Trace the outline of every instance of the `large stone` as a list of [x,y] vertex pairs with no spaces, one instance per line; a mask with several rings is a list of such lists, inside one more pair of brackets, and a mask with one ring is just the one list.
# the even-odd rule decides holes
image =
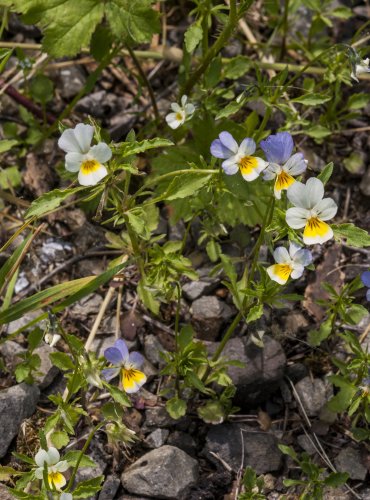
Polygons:
[[204,296],[192,302],[192,319],[198,338],[205,340],[216,340],[222,327],[223,323],[231,318],[233,314],[232,309],[224,302],[213,296]]
[[295,387],[301,403],[308,416],[318,416],[326,403],[332,395],[333,393],[332,385],[328,382],[317,378],[312,380],[310,377],[305,377],[296,384]]
[[178,448],[167,445],[151,451],[143,456],[122,473],[121,481],[124,488],[130,493],[138,495],[142,495],[157,499],[185,500],[190,489],[198,480],[198,462]]
[[363,463],[362,456],[360,450],[350,445],[342,449],[337,456],[334,461],[337,468],[339,472],[347,472],[350,478],[354,480],[359,480],[364,481],[367,474],[367,470]]
[[52,364],[51,360],[49,355],[54,352],[58,351],[46,344],[44,344],[35,349],[34,354],[39,355],[41,363],[38,369],[38,373],[35,377],[36,382],[40,389],[44,389],[50,385],[59,372],[59,369]]
[[31,416],[35,411],[40,392],[37,386],[29,385],[22,383],[21,384],[14,386],[0,392],[0,458],[5,455],[12,440],[15,437],[19,430],[20,425],[24,419]]
[[[263,336],[264,347],[260,348],[247,338],[232,338],[227,344],[222,354],[223,357],[230,360],[236,360],[244,364],[243,368],[232,366],[228,367],[228,373],[237,389],[234,402],[243,409],[260,403],[268,398],[270,394],[277,390],[279,384],[283,377],[286,363],[286,358],[283,350],[279,342],[267,335]],[[208,346],[209,353],[213,354],[219,345],[218,343],[213,343]]]
[[183,285],[182,289],[184,294],[185,298],[191,301],[193,301],[206,294],[211,292],[217,285],[217,281],[209,279],[208,281],[206,278],[198,281],[192,281]]
[[203,453],[210,461],[216,463],[219,461],[210,453],[212,452],[216,454],[230,466],[236,472],[242,467],[250,466],[259,474],[276,471],[280,468],[282,455],[278,447],[278,441],[274,435],[266,432],[258,431],[243,424],[235,424],[226,423],[212,426],[207,434],[206,443]]
[[116,497],[115,496],[120,486],[120,481],[119,477],[112,475],[106,478],[103,485],[102,489],[99,494],[98,499],[99,500],[111,500]]
[[156,336],[152,334],[144,336],[144,351],[146,359],[155,366],[163,367],[165,363],[164,358],[159,354],[166,351]]

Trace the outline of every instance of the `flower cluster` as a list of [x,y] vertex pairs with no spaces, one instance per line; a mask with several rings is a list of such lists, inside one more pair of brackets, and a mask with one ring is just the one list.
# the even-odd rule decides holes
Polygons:
[[102,371],[102,375],[107,381],[121,374],[122,387],[126,393],[136,393],[146,381],[146,375],[138,369],[142,366],[144,360],[143,356],[137,352],[133,352],[129,353],[127,346],[123,340],[120,339],[115,342],[114,346],[106,349],[104,353],[104,357],[115,366]]
[[[262,173],[265,181],[274,181],[274,197],[280,201],[283,191],[287,191],[287,198],[292,206],[286,210],[286,223],[293,229],[303,229],[302,240],[306,245],[321,244],[327,241],[333,237],[333,229],[325,222],[335,217],[337,210],[337,204],[330,198],[324,198],[324,186],[320,179],[311,178],[304,184],[294,178],[306,172],[307,163],[302,153],[293,153],[294,143],[291,134],[287,132],[280,132],[261,141],[260,146],[265,156],[266,160],[254,155],[256,148],[254,140],[246,137],[239,145],[229,132],[223,131],[212,143],[210,148],[211,154],[215,157],[223,160],[222,167],[226,175],[235,175],[239,170],[244,180],[253,181]],[[280,284],[285,284],[289,278],[297,279],[302,275],[304,268],[311,263],[312,259],[311,253],[299,246],[292,243],[288,252],[285,247],[278,247],[274,253],[276,264],[269,267],[267,271],[271,278]]]

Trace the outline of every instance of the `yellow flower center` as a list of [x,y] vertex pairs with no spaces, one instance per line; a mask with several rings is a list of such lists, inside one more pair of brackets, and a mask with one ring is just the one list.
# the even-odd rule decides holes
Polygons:
[[329,225],[318,218],[316,217],[310,217],[312,218],[308,219],[304,230],[304,236],[307,237],[313,237],[318,236],[322,237],[326,235],[328,233],[329,229]]
[[89,174],[99,169],[100,167],[100,163],[96,160],[87,160],[83,162],[81,166],[81,173],[85,175]]
[[295,182],[294,178],[289,174],[283,170],[277,175],[275,183],[275,188],[278,192],[284,189],[288,189],[289,186]]
[[136,369],[132,368],[127,369],[123,368],[121,372],[123,389],[127,392],[132,392],[137,387],[146,381],[146,377],[144,373]]
[[183,117],[182,113],[178,112],[176,114],[176,118],[179,122],[180,121],[184,118]]
[[49,487],[59,489],[63,487],[66,483],[65,477],[59,472],[50,472],[48,473],[48,477]]
[[242,158],[241,158],[239,162],[239,167],[242,174],[246,174],[247,175],[253,172],[254,169],[258,167],[258,162],[256,158],[251,156],[246,156]]
[[277,264],[275,265],[274,266],[274,273],[282,280],[287,281],[290,276],[292,269],[290,265],[288,264]]

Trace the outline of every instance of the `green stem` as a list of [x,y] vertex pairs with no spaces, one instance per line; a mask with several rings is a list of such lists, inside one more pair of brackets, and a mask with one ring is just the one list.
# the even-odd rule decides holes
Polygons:
[[237,5],[237,0],[230,0],[229,18],[227,23],[220,35],[216,41],[203,57],[202,61],[198,65],[194,72],[189,77],[181,90],[180,95],[188,95],[207,69],[212,60],[213,60],[224,47],[232,34],[237,25],[238,20]]
[[141,66],[141,65],[133,50],[128,46],[127,45],[127,49],[140,75],[144,83],[148,90],[153,109],[155,116],[156,119],[159,123],[160,119],[160,116],[152,86]]
[[78,469],[79,465],[93,438],[96,433],[104,424],[104,422],[102,422],[93,428],[88,437],[85,444],[82,449],[78,458],[72,474],[67,486],[67,487],[64,491],[68,492],[73,485]]
[[202,30],[203,34],[202,39],[202,54],[203,56],[207,53],[208,49],[208,19],[210,8],[210,0],[205,0],[204,4],[204,8],[202,20]]
[[221,341],[219,345],[212,358],[212,361],[217,361],[222,353],[224,348],[234,332],[234,331],[243,317],[243,314],[240,310],[237,315],[234,319]]

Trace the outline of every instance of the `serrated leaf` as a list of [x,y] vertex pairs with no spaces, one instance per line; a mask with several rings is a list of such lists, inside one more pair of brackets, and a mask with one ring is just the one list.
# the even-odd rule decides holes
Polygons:
[[331,225],[334,235],[334,236],[340,239],[344,239],[347,245],[359,248],[366,247],[370,246],[370,237],[369,233],[365,230],[357,227],[351,223],[343,223],[345,224]]
[[186,411],[187,405],[185,401],[177,397],[174,397],[166,402],[166,407],[167,411],[172,418],[176,420],[182,417],[186,414]]
[[251,65],[251,62],[249,58],[243,55],[239,55],[229,59],[224,66],[224,77],[230,79],[235,79],[239,78],[245,74],[249,69]]
[[18,168],[17,166],[12,166],[0,170],[0,188],[5,189],[7,189],[17,187],[21,185],[22,178]]
[[140,43],[150,42],[153,35],[160,32],[159,13],[151,7],[153,0],[111,0],[106,6],[106,15],[113,34],[121,41]]
[[247,323],[250,323],[259,319],[263,314],[263,304],[259,304],[257,305],[252,307],[249,312],[247,318]]
[[69,438],[68,434],[64,431],[56,431],[52,433],[50,437],[51,441],[56,448],[59,449],[66,446],[69,442]]
[[222,405],[219,401],[215,400],[216,401],[209,401],[203,406],[198,408],[197,412],[200,418],[205,422],[209,424],[213,424],[215,425],[219,424],[223,422],[225,418],[225,411]]
[[309,93],[302,96],[292,99],[292,102],[299,103],[308,106],[314,106],[322,104],[332,99],[332,97],[327,95],[314,93]]
[[65,353],[61,352],[54,352],[49,355],[51,360],[56,367],[64,371],[70,370],[74,370],[75,366],[75,364],[69,355]]
[[56,189],[44,194],[32,202],[31,205],[24,215],[26,219],[33,217],[39,217],[48,212],[54,209],[59,207],[62,202],[70,196],[86,188],[82,187],[75,187],[77,188],[64,189],[66,190]]
[[115,401],[123,406],[128,407],[132,406],[131,405],[130,401],[126,393],[119,389],[113,386],[109,385],[107,387],[111,395]]
[[[68,451],[62,458],[62,459],[67,461],[69,465],[73,467],[76,465],[80,457],[81,453],[81,451],[75,450],[71,450],[73,451]],[[79,463],[79,467],[96,467],[96,465],[95,461],[90,458],[89,456],[85,455],[83,455],[80,462]]]
[[77,486],[73,492],[73,499],[87,498],[92,497],[101,489],[101,484],[105,476],[99,476],[92,479],[80,482]]
[[160,199],[169,201],[188,197],[193,195],[200,189],[208,183],[212,176],[213,175],[205,172],[198,171],[192,172],[189,169],[189,173],[185,173],[175,177],[171,182],[164,194],[160,196]]
[[118,145],[112,147],[112,149],[116,151],[123,157],[125,157],[141,153],[154,148],[167,147],[175,145],[172,141],[166,139],[160,138],[155,138],[146,140],[131,142],[125,142]]
[[197,22],[193,24],[186,30],[184,37],[185,46],[188,53],[193,53],[196,48],[202,39],[203,33],[203,31],[200,23],[198,22]]

